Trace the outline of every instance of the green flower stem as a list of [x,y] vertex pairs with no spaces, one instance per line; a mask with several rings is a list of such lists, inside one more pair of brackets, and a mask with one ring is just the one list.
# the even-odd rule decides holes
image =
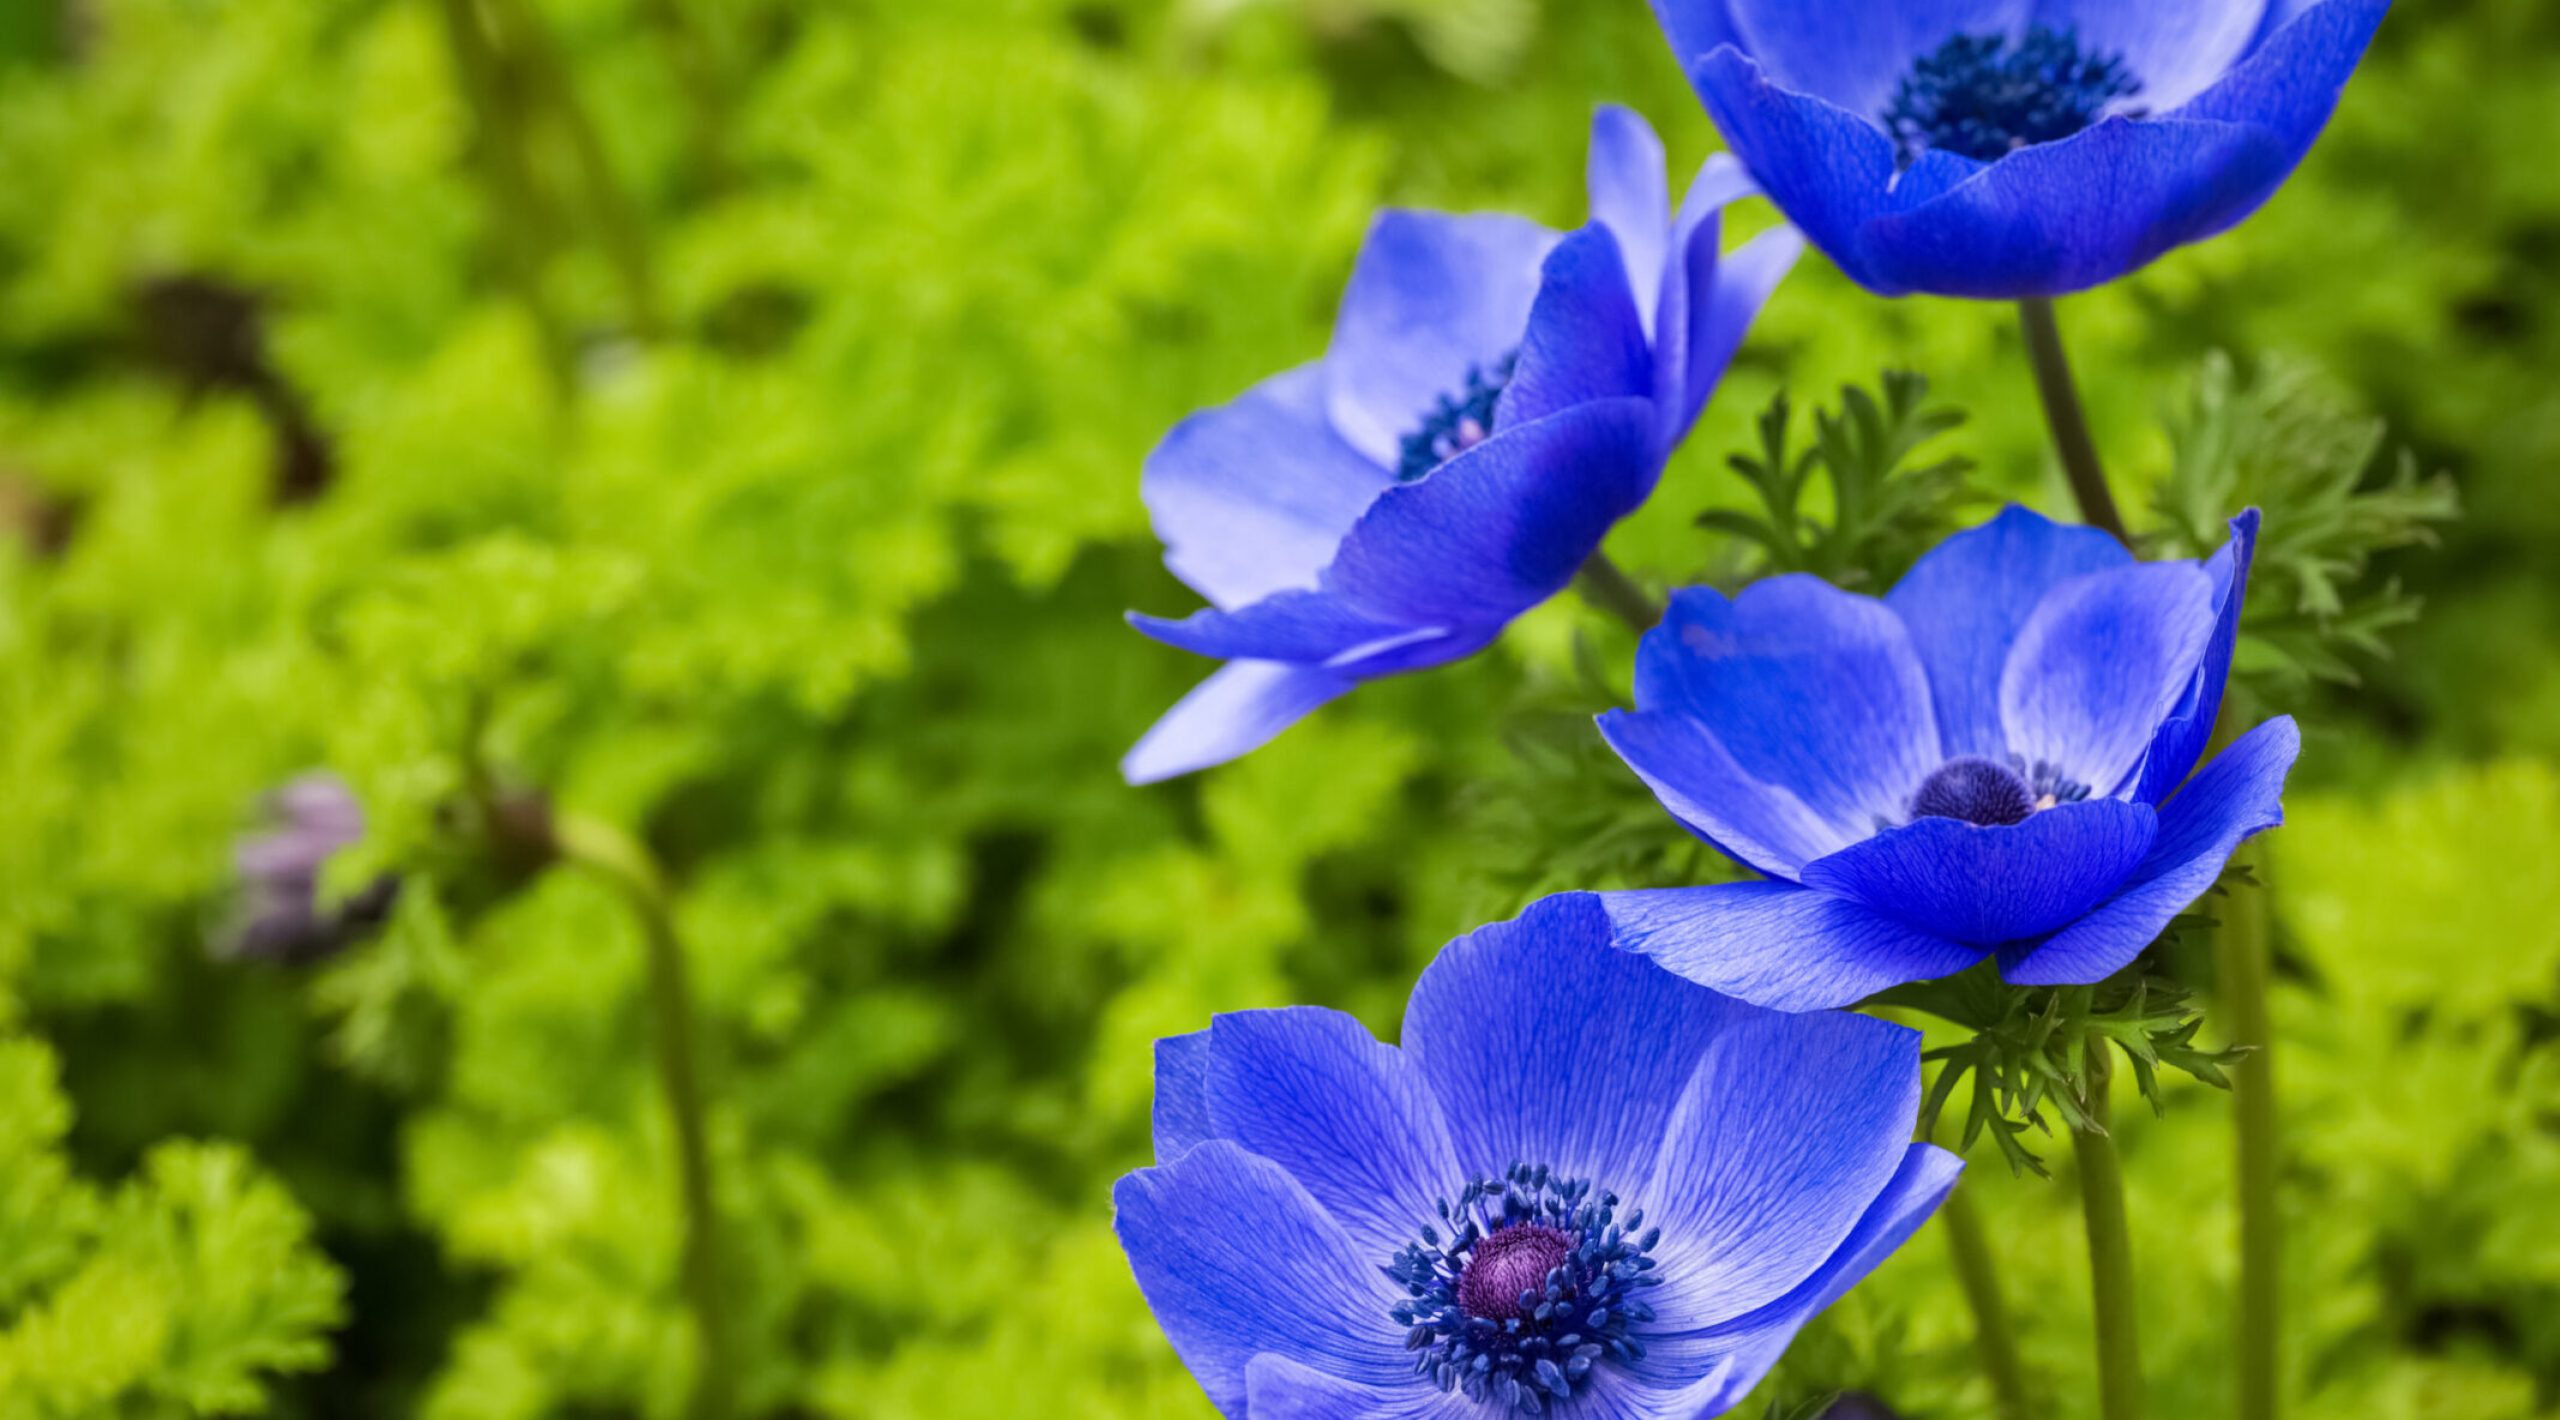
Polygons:
[[723,1298],[719,1212],[705,1125],[705,1110],[695,1046],[694,1018],[684,956],[662,874],[644,845],[610,825],[561,811],[553,818],[553,839],[562,858],[591,871],[617,889],[627,900],[644,929],[658,1074],[676,1134],[685,1222],[682,1264],[683,1285],[698,1337],[696,1381],[686,1414],[693,1420],[722,1420],[734,1413],[731,1356]]
[[[2218,973],[2231,1043],[2248,1050],[2231,1068],[2235,1133],[2240,1262],[2237,1315],[2237,1420],[2273,1420],[2279,1409],[2280,1282],[2282,1247],[2277,1194],[2278,1136],[2268,1001],[2269,959],[2265,892],[2242,886],[2226,903],[2217,937]],[[2255,864],[2262,877],[2266,866],[2260,855]]]
[[1974,1319],[1977,1348],[1999,1420],[2030,1420],[2024,1375],[1997,1269],[1984,1225],[1969,1188],[1960,1183],[1938,1211],[1947,1235],[1960,1282]]
[[2135,1301],[2135,1282],[2121,1163],[2110,1132],[2109,1085],[2112,1069],[2105,1042],[2093,1039],[2087,1051],[2085,1076],[2087,1128],[2073,1130],[2072,1139],[2078,1169],[2089,1250],[2102,1420],[2139,1420],[2142,1408],[2142,1382]]
[[2128,532],[2114,501],[2076,389],[2051,299],[2033,296],[2019,301],[2020,320],[2049,428],[2084,521],[2123,541],[2128,541]]
[[1596,550],[1580,569],[1576,585],[1581,595],[1590,603],[1619,617],[1640,637],[1654,627],[1663,616],[1663,608],[1635,581],[1602,552]]

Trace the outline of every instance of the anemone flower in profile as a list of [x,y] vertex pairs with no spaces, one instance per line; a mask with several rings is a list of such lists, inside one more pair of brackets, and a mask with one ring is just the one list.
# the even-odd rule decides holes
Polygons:
[[1390,211],[1377,218],[1357,259],[1325,356],[1180,423],[1147,460],[1142,489],[1171,571],[1213,604],[1187,619],[1130,618],[1149,637],[1227,663],[1164,716],[1122,762],[1129,780],[1146,783],[1220,763],[1247,752],[1361,681],[1456,661],[1486,647],[1509,621],[1561,590],[1593,556],[1610,527],[1645,501],[1763,303],[1802,248],[1784,227],[1720,257],[1719,209],[1752,189],[1731,159],[1711,160],[1675,214],[1669,203],[1660,142],[1634,113],[1605,107],[1595,116],[1588,176],[1593,220],[1567,236],[1511,215]]
[[2232,541],[2204,562],[2137,562],[2110,536],[2015,509],[1940,544],[1880,601],[1804,576],[1773,577],[1729,599],[1703,587],[1683,590],[1639,650],[1635,710],[1601,717],[1607,741],[1686,828],[1763,875],[1762,881],[1604,895],[1621,943],[1702,984],[1775,1008],[1806,1010],[1846,1005],[1889,986],[1953,975],[1995,954],[2006,980],[2024,985],[2094,984],[2126,966],[2209,887],[2243,838],[2281,822],[2281,790],[2300,743],[2290,718],[2274,718],[2239,737],[2190,780],[2219,713],[2258,529],[2255,509],[2232,521]]
[[1997,299],[2052,297],[2104,283],[2244,220],[2275,193],[2312,146],[2389,6],[2387,0],[1652,0],[1663,31],[1724,138],[1779,208],[1854,281],[1881,294],[1927,293]]
[[1208,1030],[1158,1043],[1154,1164],[1120,1180],[1116,1231],[1157,1322],[1216,1407],[1229,1418],[1577,1416],[1603,1420],[1685,1420],[1724,1412],[1762,1377],[1799,1327],[1895,1250],[1942,1201],[1962,1166],[1950,1153],[1908,1140],[1919,1095],[1919,1037],[1902,1026],[1847,1013],[1786,1015],[1738,1003],[1610,946],[1610,922],[1596,897],[1568,893],[1449,944],[1419,978],[1394,1049],[1339,1012],[1303,1007],[1219,1015]]

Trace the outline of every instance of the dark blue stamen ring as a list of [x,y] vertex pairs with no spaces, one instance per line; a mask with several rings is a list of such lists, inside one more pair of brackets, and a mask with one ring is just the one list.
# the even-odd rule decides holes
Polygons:
[[2068,138],[2093,124],[2111,105],[2140,93],[2142,87],[2121,56],[2082,49],[2075,31],[2033,25],[2015,42],[2000,34],[1957,35],[1917,61],[1899,82],[1882,118],[1905,167],[1933,148],[1989,163],[2022,147]]
[[1416,429],[1402,437],[1396,477],[1404,483],[1425,477],[1449,459],[1489,437],[1501,396],[1513,374],[1517,354],[1504,356],[1489,368],[1470,365],[1459,390],[1441,395]]
[[1467,1183],[1454,1203],[1441,1199],[1438,1212],[1449,1233],[1429,1225],[1383,1269],[1410,1297],[1390,1310],[1409,1350],[1419,1353],[1416,1370],[1441,1388],[1514,1413],[1536,1415],[1575,1394],[1602,1361],[1629,1362],[1645,1354],[1630,1330],[1654,1319],[1654,1311],[1637,1297],[1660,1282],[1651,1253],[1660,1229],[1643,1230],[1641,1209],[1618,1216],[1619,1198],[1584,1181],[1559,1178],[1546,1166],[1514,1165],[1501,1176]]

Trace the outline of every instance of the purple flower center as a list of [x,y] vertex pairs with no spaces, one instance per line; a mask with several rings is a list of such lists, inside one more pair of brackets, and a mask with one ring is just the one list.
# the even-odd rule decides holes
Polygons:
[[2054,766],[2040,762],[2030,767],[2017,759],[2006,765],[1980,756],[1962,756],[1948,761],[1926,777],[1909,802],[1910,818],[1943,817],[1983,826],[2005,826],[2020,823],[2037,811],[2087,798],[2089,789],[2063,776]]
[[1641,1209],[1619,1216],[1617,1196],[1539,1166],[1515,1165],[1502,1176],[1467,1183],[1454,1204],[1442,1199],[1438,1212],[1450,1234],[1428,1224],[1384,1269],[1409,1295],[1390,1310],[1416,1360],[1416,1372],[1446,1392],[1457,1391],[1504,1412],[1537,1415],[1575,1393],[1604,1361],[1630,1362],[1645,1354],[1630,1330],[1655,1318],[1640,1294],[1661,1282],[1650,1254],[1660,1230],[1642,1231]]
[[1516,353],[1498,359],[1490,369],[1471,365],[1459,390],[1442,394],[1415,429],[1402,437],[1396,477],[1401,482],[1411,482],[1426,476],[1450,459],[1488,438],[1500,399],[1515,369]]
[[1545,1289],[1547,1279],[1573,1252],[1573,1239],[1563,1231],[1542,1224],[1522,1223],[1503,1227],[1481,1240],[1461,1270],[1457,1285],[1457,1299],[1468,1315],[1497,1321],[1526,1319],[1535,1311],[1536,1299]]
[[2056,30],[2038,23],[2014,40],[2003,34],[1955,35],[1918,60],[1898,84],[1882,120],[1895,143],[1906,168],[1928,149],[1942,149],[1987,163],[2023,147],[2067,138],[2090,126],[2114,103],[2140,93],[2142,87],[2120,55],[2083,50],[2073,29]]

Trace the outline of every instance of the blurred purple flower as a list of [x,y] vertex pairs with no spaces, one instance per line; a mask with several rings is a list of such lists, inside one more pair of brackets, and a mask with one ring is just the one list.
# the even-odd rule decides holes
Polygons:
[[329,904],[321,900],[320,878],[330,857],[361,839],[365,828],[361,805],[343,781],[325,771],[303,774],[265,797],[266,830],[240,839],[233,856],[239,896],[231,923],[216,946],[219,955],[293,965],[309,964],[332,957],[382,925],[399,895],[399,879],[382,875],[353,895]]

